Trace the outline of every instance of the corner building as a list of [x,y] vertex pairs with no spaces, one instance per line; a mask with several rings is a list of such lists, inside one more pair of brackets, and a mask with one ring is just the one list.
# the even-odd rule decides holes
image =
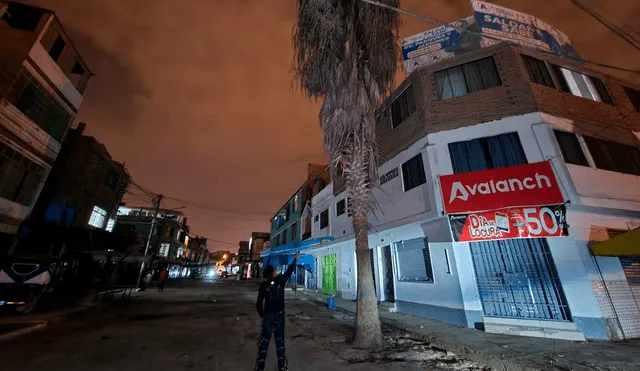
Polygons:
[[[640,85],[620,80],[553,55],[502,43],[429,64],[412,73],[379,109],[377,127],[383,161],[379,165],[379,189],[373,190],[380,210],[370,216],[371,230],[369,240],[377,295],[381,301],[391,302],[396,310],[488,332],[576,340],[614,340],[640,337],[640,148]],[[330,184],[312,198],[313,237],[332,236],[334,240],[313,250],[317,267],[317,289],[322,292],[328,274],[337,295],[352,299],[356,297],[355,243],[344,180],[334,176]],[[460,181],[467,194],[451,191],[454,182]],[[315,223],[323,213],[329,214],[328,223]]]

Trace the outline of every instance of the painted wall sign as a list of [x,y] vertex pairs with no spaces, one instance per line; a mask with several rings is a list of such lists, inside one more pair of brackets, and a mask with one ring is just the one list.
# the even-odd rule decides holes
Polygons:
[[497,210],[463,214],[452,214],[448,216],[454,239],[461,242],[521,238],[559,237],[568,235],[566,223],[566,209],[564,205],[553,205],[555,206],[520,207],[499,209]]
[[444,211],[448,214],[492,210],[508,207],[549,205],[565,203],[561,192],[549,161],[471,172],[440,176],[440,186],[443,199]]

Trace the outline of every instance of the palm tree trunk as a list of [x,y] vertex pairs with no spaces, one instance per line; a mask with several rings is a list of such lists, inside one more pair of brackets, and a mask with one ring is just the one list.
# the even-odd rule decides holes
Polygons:
[[354,344],[357,348],[375,350],[383,348],[383,340],[375,290],[375,285],[372,273],[372,262],[370,256],[368,237],[368,223],[366,214],[364,215],[354,215],[354,229],[356,237],[357,279],[356,325],[356,331],[354,340]]

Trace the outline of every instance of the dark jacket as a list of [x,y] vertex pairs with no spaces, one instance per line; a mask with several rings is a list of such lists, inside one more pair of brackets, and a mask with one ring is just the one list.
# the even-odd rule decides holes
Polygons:
[[275,278],[266,280],[260,285],[256,307],[259,315],[262,319],[267,314],[273,314],[285,311],[284,308],[285,285],[290,278],[296,266],[296,258],[292,263],[284,274],[276,276]]

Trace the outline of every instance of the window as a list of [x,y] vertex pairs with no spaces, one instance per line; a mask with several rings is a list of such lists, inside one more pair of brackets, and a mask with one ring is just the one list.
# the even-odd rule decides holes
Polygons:
[[30,206],[35,197],[44,176],[45,169],[0,141],[0,197],[26,206]]
[[5,12],[2,16],[2,18],[10,27],[27,31],[34,31],[37,27],[43,15],[43,11],[40,9],[16,3],[9,3]]
[[61,106],[35,79],[32,75],[24,69],[17,78],[13,88],[7,99],[20,111],[56,140],[60,140],[68,127],[72,117],[70,113]]
[[160,246],[160,251],[159,249],[158,255],[165,257],[169,256],[170,244],[166,243],[162,243]]
[[454,173],[460,173],[525,164],[527,160],[522,147],[517,133],[509,133],[490,137],[476,139],[468,141],[451,143],[448,145]]
[[640,112],[640,90],[637,90],[633,88],[624,86],[624,90],[632,104],[637,112]]
[[314,221],[316,224],[319,220],[319,214],[316,214],[314,218]]
[[96,205],[94,207],[88,223],[90,225],[97,228],[102,228],[104,227],[107,215],[107,210],[103,209]]
[[84,75],[85,71],[85,70],[81,63],[77,61],[76,61],[72,69],[71,73],[74,74],[80,75]]
[[489,57],[437,72],[434,75],[439,98],[442,100],[461,96],[501,85],[501,81],[496,67],[493,58]]
[[402,171],[404,187],[405,192],[417,187],[421,185],[426,183],[426,176],[423,162],[422,155],[421,153],[409,160],[402,165]]
[[341,178],[343,176],[344,168],[343,164],[341,161],[337,163],[335,167],[335,173],[337,178]]
[[298,239],[298,224],[296,221],[291,227],[291,241],[294,242]]
[[396,243],[397,275],[398,281],[413,282],[433,282],[433,271],[428,243],[426,238],[420,238],[416,239],[408,240]]
[[320,228],[321,230],[327,228],[329,225],[329,214],[328,209],[327,209],[320,214]]
[[50,56],[54,61],[58,61],[66,45],[66,43],[60,34],[59,34],[49,51]]
[[293,212],[295,212],[299,211],[299,198],[297,194],[293,199]]
[[552,77],[544,61],[525,55],[521,55],[524,64],[530,79],[534,83],[550,87],[555,89],[555,85]]
[[410,84],[401,94],[397,96],[391,104],[392,128],[396,128],[410,116],[416,109],[415,98],[412,84],[411,86]]
[[287,243],[287,230],[285,229],[281,234],[282,242],[281,240],[282,245],[288,244]]
[[588,99],[613,105],[614,102],[604,82],[598,78],[549,63],[548,64],[543,61],[533,57],[525,55],[521,55],[528,74],[531,81],[538,84],[556,88],[568,93]]
[[115,190],[116,190],[119,179],[119,178],[118,174],[112,171],[108,171],[106,176],[105,183],[110,189]]
[[562,155],[566,163],[571,164],[583,166],[589,166],[585,155],[576,135],[572,133],[569,133],[557,130],[554,130],[554,133],[562,153]]
[[595,164],[598,169],[613,171],[627,174],[640,175],[640,149],[637,147],[629,146],[600,139],[588,136],[583,136],[586,144],[590,152]]
[[446,272],[447,274],[451,274],[452,273],[450,259],[448,249],[444,249],[445,257],[446,268]]
[[347,200],[343,199],[337,203],[336,206],[336,210],[337,216],[339,216],[345,214],[346,210],[346,201]]

